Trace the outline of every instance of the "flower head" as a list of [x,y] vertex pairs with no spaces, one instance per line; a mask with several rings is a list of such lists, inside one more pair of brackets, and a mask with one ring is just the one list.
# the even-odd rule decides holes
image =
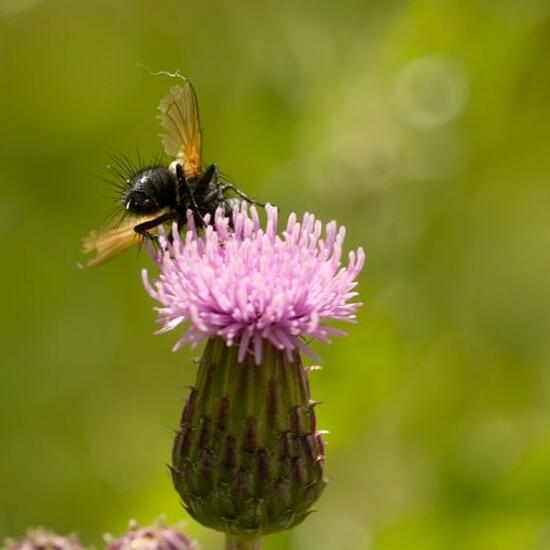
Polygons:
[[43,529],[32,529],[27,532],[24,538],[19,541],[7,540],[4,546],[8,550],[83,550],[83,548],[75,536],[64,537]]
[[162,520],[158,520],[155,524],[147,527],[140,528],[134,520],[130,522],[129,531],[120,538],[115,539],[109,535],[106,536],[107,542],[107,550],[195,550],[197,545],[179,530],[168,526]]
[[173,241],[161,236],[161,251],[157,259],[161,272],[159,278],[150,283],[144,270],[144,282],[150,295],[161,304],[157,309],[159,322],[164,326],[158,332],[171,331],[183,323],[191,322],[174,348],[190,343],[195,346],[204,339],[215,336],[222,337],[228,346],[238,344],[240,362],[251,348],[257,364],[261,361],[263,340],[269,340],[277,349],[286,350],[289,356],[297,349],[314,356],[304,340],[310,338],[327,341],[329,336],[345,334],[325,324],[330,320],[353,322],[360,303],[351,301],[355,296],[356,278],[364,265],[364,253],[362,249],[349,253],[348,265],[343,267],[341,261],[345,230],[333,221],[326,225],[323,237],[323,224],[307,212],[300,224],[295,214],[291,214],[282,235],[278,234],[278,213],[275,207],[266,205],[267,221],[265,230],[261,226],[256,209],[243,203],[233,211],[231,221],[219,208],[213,220],[207,216],[203,235],[197,232],[192,215],[188,213],[188,229],[184,239],[180,239],[176,226],[173,232]]

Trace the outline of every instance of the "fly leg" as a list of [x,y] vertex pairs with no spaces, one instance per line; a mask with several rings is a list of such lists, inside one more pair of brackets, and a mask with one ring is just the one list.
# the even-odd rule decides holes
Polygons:
[[165,213],[152,220],[147,221],[134,226],[134,231],[145,239],[147,239],[155,244],[159,243],[158,242],[158,236],[151,233],[150,230],[167,221],[174,218],[172,213]]
[[[204,196],[204,202],[208,204],[215,196],[219,203],[223,202],[224,196],[219,190],[220,185],[219,182],[219,170],[216,164],[211,164],[206,170],[202,176],[197,186],[202,189],[210,189]],[[214,189],[210,188],[213,184]]]
[[206,202],[210,201],[215,196],[218,205],[222,205],[225,201],[225,198],[223,192],[223,186],[219,182],[219,169],[216,164],[212,164],[206,171],[201,181],[204,180],[206,185],[213,184],[215,188],[209,192],[205,198]]
[[175,166],[176,176],[179,185],[177,186],[176,195],[177,203],[180,204],[181,198],[180,194],[182,190],[184,190],[189,200],[191,207],[195,215],[200,215],[198,207],[193,191],[190,186],[186,178],[184,173],[183,166],[179,163]]
[[[266,205],[257,201],[256,201],[247,195],[231,182],[228,182],[223,184],[219,183],[219,170],[216,164],[212,164],[205,172],[199,184],[207,185],[211,183],[215,184],[215,193],[218,203],[221,204],[225,202],[225,191],[230,190],[246,201],[257,206],[263,207]],[[206,198],[206,200],[212,199],[213,193],[209,193]]]
[[228,200],[224,197],[223,188],[219,181],[219,171],[216,164],[211,164],[206,170],[197,184],[197,188],[201,191],[201,204],[203,204],[206,211],[214,214],[219,206],[224,209],[224,215],[228,215]]
[[212,182],[218,181],[219,175],[219,170],[217,164],[211,164],[206,170],[202,176],[200,180],[199,185],[207,185]]
[[218,193],[220,193],[223,199],[224,194],[226,190],[231,190],[241,198],[251,204],[262,207],[265,207],[265,203],[261,203],[253,199],[243,192],[238,187],[231,183],[226,183],[219,186]]
[[219,182],[219,170],[217,164],[212,164],[206,171],[200,181],[204,183],[204,187],[209,186],[211,189],[205,197],[205,202],[210,203],[215,198],[216,207],[222,206],[224,210],[224,215],[229,215],[231,218],[231,213],[233,208],[229,206],[229,202],[224,195],[225,186]]

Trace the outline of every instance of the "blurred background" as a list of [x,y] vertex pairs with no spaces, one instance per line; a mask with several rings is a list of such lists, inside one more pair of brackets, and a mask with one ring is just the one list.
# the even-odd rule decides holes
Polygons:
[[142,288],[139,269],[150,264],[147,255],[132,251],[99,269],[79,270],[81,240],[93,227],[99,227],[114,207],[107,186],[98,179],[112,153],[155,155],[161,150],[154,110],[172,82],[143,70],[180,70],[193,81],[199,97],[207,161],[216,161],[231,178],[252,195],[275,202],[284,212],[309,210],[347,225],[349,247],[365,246],[368,260],[359,286],[365,305],[348,338],[315,348],[323,359],[323,370],[312,375],[312,395],[321,401],[320,426],[329,430],[327,471],[330,483],[312,515],[297,530],[268,537],[266,549],[542,550],[550,548],[550,131],[550,4],[545,0],[286,1],[274,2],[99,0],[0,0],[0,225],[2,308],[0,327],[0,537],[21,535],[28,526],[43,525],[61,532],[77,531],[85,543],[100,547],[103,532],[122,533],[131,517],[148,524],[164,512],[170,522],[186,520],[186,530],[207,549],[221,547],[222,537],[187,519],[171,486],[166,465],[185,390],[195,374],[191,350],[171,353],[176,334],[155,337],[154,305]]

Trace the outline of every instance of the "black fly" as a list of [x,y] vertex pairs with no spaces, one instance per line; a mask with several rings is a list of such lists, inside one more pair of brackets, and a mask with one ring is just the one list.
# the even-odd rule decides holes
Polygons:
[[191,209],[198,226],[206,214],[213,214],[219,206],[223,206],[228,216],[238,201],[233,195],[252,203],[257,204],[232,183],[223,179],[216,164],[210,164],[204,171],[202,159],[202,138],[197,99],[192,84],[185,79],[184,86],[176,85],[171,87],[168,94],[161,101],[158,108],[158,121],[167,132],[161,137],[165,152],[174,159],[168,166],[158,163],[133,171],[127,163],[115,169],[115,173],[123,179],[120,198],[125,214],[119,224],[99,233],[93,231],[84,242],[84,252],[96,252],[95,257],[88,261],[87,266],[100,264],[140,241],[142,237],[155,238],[154,232],[164,223],[175,221],[180,229],[186,224],[187,211]]

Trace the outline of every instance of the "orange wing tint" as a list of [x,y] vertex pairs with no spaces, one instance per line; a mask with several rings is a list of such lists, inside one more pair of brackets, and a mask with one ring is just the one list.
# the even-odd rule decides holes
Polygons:
[[201,132],[197,99],[192,86],[187,80],[183,86],[175,85],[170,88],[169,92],[161,101],[158,107],[158,119],[162,127],[166,129],[167,133],[161,136],[163,145],[167,154],[182,161],[185,174],[189,176],[197,176],[202,174],[202,136]]
[[[85,254],[96,252],[95,256],[86,262],[85,267],[92,267],[103,263],[134,245],[139,243],[142,237],[134,231],[134,227],[140,224],[154,219],[159,216],[162,212],[148,216],[126,219],[116,227],[109,228],[101,232],[93,231],[84,239],[83,248]],[[151,231],[156,231],[156,228]]]

